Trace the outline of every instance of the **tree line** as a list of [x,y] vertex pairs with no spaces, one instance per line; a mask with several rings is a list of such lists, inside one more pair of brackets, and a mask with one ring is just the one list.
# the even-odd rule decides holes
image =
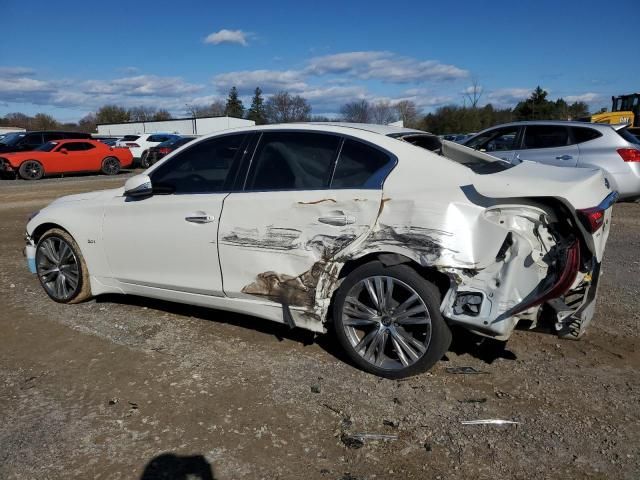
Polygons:
[[[308,101],[299,95],[293,95],[285,91],[274,94],[265,100],[261,89],[256,87],[249,107],[245,108],[235,86],[230,89],[226,101],[217,100],[208,105],[186,105],[186,114],[191,117],[218,116],[227,116],[252,120],[259,125],[264,124],[315,121],[337,121],[386,124],[401,120],[406,127],[416,128],[438,134],[475,132],[502,123],[518,120],[561,120],[575,119],[589,116],[588,106],[583,102],[568,103],[561,98],[554,101],[548,99],[548,93],[538,86],[527,99],[520,102],[513,108],[497,108],[489,103],[479,108],[478,104],[482,93],[475,83],[465,95],[465,102],[463,106],[453,104],[440,107],[426,115],[421,112],[414,101],[404,100],[393,103],[387,100],[372,102],[363,99],[345,103],[341,106],[338,118],[311,115],[312,109]],[[94,113],[90,113],[77,122],[60,122],[50,115],[42,113],[31,116],[20,113],[10,113],[0,118],[0,125],[25,128],[29,130],[43,130],[56,129],[95,132],[97,124],[137,121],[168,120],[173,118],[168,110],[144,106],[126,108],[116,105],[104,105]]]

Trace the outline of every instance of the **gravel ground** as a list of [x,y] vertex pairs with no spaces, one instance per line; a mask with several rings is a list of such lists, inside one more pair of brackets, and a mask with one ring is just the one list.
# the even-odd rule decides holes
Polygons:
[[[132,478],[271,479],[494,479],[635,479],[640,478],[640,357],[638,351],[640,275],[640,204],[616,205],[596,317],[587,336],[580,342],[562,341],[545,332],[517,331],[507,344],[460,333],[447,356],[431,372],[402,381],[385,380],[363,373],[346,362],[333,340],[245,316],[137,298],[111,296],[71,307],[52,303],[26,268],[21,252],[26,215],[62,195],[122,185],[126,174],[115,178],[90,176],[34,182],[0,181],[0,286],[3,298],[0,314],[0,479],[55,478],[128,479]],[[518,421],[518,425],[490,426],[461,425],[462,420],[496,418]],[[364,433],[392,435],[394,439],[357,441],[349,435]],[[481,374],[450,374],[447,367],[473,366]]]

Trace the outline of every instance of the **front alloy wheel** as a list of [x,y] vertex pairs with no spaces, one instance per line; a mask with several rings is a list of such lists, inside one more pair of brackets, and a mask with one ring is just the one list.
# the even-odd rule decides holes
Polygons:
[[44,234],[38,243],[36,250],[36,269],[39,280],[48,295],[58,303],[76,303],[90,297],[90,291],[87,270],[82,257],[76,244],[67,232],[57,229],[53,229]]
[[369,372],[389,378],[402,378],[428,369],[442,357],[449,345],[451,333],[439,313],[439,291],[407,265],[385,267],[377,261],[354,270],[345,280],[337,293],[334,312],[335,329],[338,339],[354,362]]

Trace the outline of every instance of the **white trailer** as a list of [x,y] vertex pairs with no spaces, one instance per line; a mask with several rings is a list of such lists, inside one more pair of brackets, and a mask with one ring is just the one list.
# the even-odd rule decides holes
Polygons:
[[119,136],[149,133],[172,133],[184,135],[203,135],[232,128],[252,126],[256,124],[254,121],[229,117],[219,117],[185,118],[179,119],[152,121],[97,124],[97,132],[99,135],[112,136]]

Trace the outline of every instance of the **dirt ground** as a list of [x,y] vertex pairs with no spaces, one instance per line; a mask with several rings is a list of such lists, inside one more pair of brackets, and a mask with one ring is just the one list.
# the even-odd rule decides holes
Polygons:
[[[460,334],[445,357],[431,372],[402,381],[384,380],[361,372],[345,361],[333,340],[245,316],[130,297],[110,296],[72,307],[51,302],[28,271],[21,252],[27,215],[62,195],[123,185],[125,175],[116,178],[94,177],[0,182],[0,479],[84,478],[101,479],[300,479],[636,479],[640,478],[640,313],[640,204],[622,204],[614,209],[613,227],[607,250],[596,318],[582,342],[562,341],[545,332],[517,331],[507,344]],[[461,425],[464,420],[489,418],[515,420],[520,424],[501,426]],[[363,432],[398,436],[395,440],[349,442],[348,435]],[[474,366],[481,374],[450,374],[447,367]]]

